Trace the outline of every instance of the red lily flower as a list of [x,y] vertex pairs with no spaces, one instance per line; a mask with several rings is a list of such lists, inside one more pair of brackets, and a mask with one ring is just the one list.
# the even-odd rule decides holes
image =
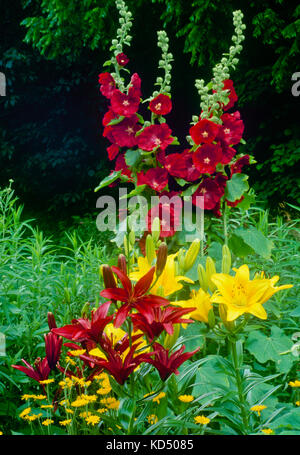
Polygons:
[[204,143],[208,144],[213,142],[217,135],[219,130],[219,125],[207,119],[201,119],[201,120],[190,128],[190,134],[194,142],[198,145]]
[[14,365],[12,365],[12,367],[24,373],[29,377],[37,381],[38,382],[48,379],[51,369],[48,363],[47,357],[46,357],[41,360],[41,358],[37,358],[34,362],[34,365],[32,366],[26,361],[23,359],[21,359],[22,361],[26,366]]
[[62,338],[57,336],[57,335],[52,332],[47,333],[49,334],[44,335],[45,341],[45,345],[46,355],[50,369],[55,369],[58,361],[59,361],[61,351],[62,343]]
[[172,109],[172,104],[171,100],[169,96],[162,94],[160,94],[150,101],[149,105],[149,109],[154,113],[157,115],[165,115],[169,113]]
[[87,361],[92,362],[96,365],[96,370],[91,374],[93,375],[97,374],[99,370],[104,369],[108,371],[115,379],[119,384],[123,385],[132,372],[144,361],[147,360],[152,353],[135,354],[136,350],[140,346],[141,342],[132,345],[126,356],[122,355],[129,345],[128,340],[127,338],[124,343],[122,339],[117,350],[115,349],[107,339],[106,343],[102,347],[108,360],[98,358],[93,356],[81,355],[80,358]]
[[71,325],[67,325],[60,328],[55,328],[51,331],[57,335],[58,335],[73,341],[81,342],[90,340],[92,341],[99,342],[103,332],[103,330],[108,323],[112,321],[113,316],[107,316],[107,313],[110,306],[111,302],[105,302],[101,306],[91,313],[91,320],[85,318],[73,319]]
[[173,324],[187,323],[191,323],[194,321],[190,319],[181,319],[182,316],[194,310],[196,308],[181,308],[169,306],[164,308],[147,308],[146,311],[144,309],[137,313],[132,314],[131,317],[135,330],[140,330],[146,334],[150,342],[152,342],[154,338],[158,337],[164,330],[169,334],[172,335],[174,331]]
[[153,346],[155,351],[151,354],[154,355],[154,359],[145,359],[144,362],[152,364],[158,371],[160,378],[164,381],[173,373],[177,375],[179,374],[178,367],[183,363],[191,357],[200,350],[200,347],[191,352],[182,353],[185,348],[184,344],[181,348],[169,355],[169,350],[164,348],[163,346],[155,342]]
[[114,326],[118,328],[122,325],[132,308],[134,308],[140,311],[147,308],[170,304],[168,300],[162,297],[150,294],[146,295],[152,283],[155,271],[155,267],[153,267],[133,286],[127,275],[117,267],[112,266],[111,269],[118,277],[123,287],[103,289],[100,294],[102,297],[117,301],[125,302],[118,310],[114,322]]

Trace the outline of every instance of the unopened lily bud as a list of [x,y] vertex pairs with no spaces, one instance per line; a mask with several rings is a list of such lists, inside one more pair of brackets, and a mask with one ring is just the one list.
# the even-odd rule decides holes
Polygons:
[[153,239],[151,235],[149,233],[146,238],[146,256],[149,264],[151,265],[153,261],[156,256],[155,251],[155,247]]
[[196,260],[199,253],[200,247],[200,241],[199,239],[195,239],[190,246],[185,256],[184,261],[184,272],[186,272],[192,268]]
[[102,270],[103,277],[105,288],[114,288],[116,287],[116,283],[111,267],[108,265],[103,265]]
[[204,268],[202,265],[203,264],[199,264],[197,268],[198,273],[198,277],[200,286],[203,291],[207,292],[208,288],[208,283],[205,269]]
[[81,317],[83,317],[87,315],[90,305],[89,301],[88,303],[87,301],[83,306],[81,310]]
[[130,251],[131,249],[130,243],[129,243],[126,235],[125,235],[123,240],[125,255],[128,256],[129,256]]
[[208,323],[211,329],[212,328],[215,326],[215,317],[213,309],[211,308],[208,313]]
[[131,246],[134,246],[135,242],[135,234],[133,230],[131,230],[129,234],[129,242]]
[[178,261],[179,267],[183,274],[184,269],[185,255],[185,250],[182,248],[181,248],[178,253],[177,259]]
[[170,335],[167,333],[165,337],[164,342],[163,344],[165,349],[171,349],[175,344],[179,336],[180,330],[180,324],[175,324],[173,325],[174,331],[172,335]]
[[206,260],[206,273],[208,284],[209,287],[211,291],[214,291],[216,288],[215,284],[211,281],[211,276],[216,273],[216,271],[215,264],[212,258],[208,256]]
[[167,261],[168,251],[167,246],[165,242],[162,242],[159,247],[157,252],[156,269],[156,276],[159,277],[162,273],[165,267]]
[[222,250],[222,273],[229,274],[231,267],[231,254],[229,249],[227,245],[223,245]]
[[127,266],[126,259],[125,255],[121,254],[118,257],[118,268],[125,274],[127,274]]
[[155,244],[158,240],[160,236],[160,219],[157,217],[155,217],[152,224],[151,229],[153,240]]
[[49,329],[51,330],[53,328],[57,328],[57,327],[56,323],[55,318],[52,312],[48,312],[47,316]]

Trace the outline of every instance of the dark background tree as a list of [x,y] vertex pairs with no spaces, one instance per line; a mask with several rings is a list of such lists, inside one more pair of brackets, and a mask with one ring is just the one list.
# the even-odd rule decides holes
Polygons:
[[[103,63],[109,56],[109,45],[116,32],[118,18],[114,0],[83,0],[79,2],[64,0],[25,0],[18,3],[2,0],[0,7],[2,29],[0,71],[5,73],[7,80],[7,96],[0,98],[1,113],[0,148],[1,167],[0,184],[4,185],[13,177],[16,190],[28,209],[46,215],[50,210],[59,218],[68,213],[78,214],[94,209],[96,198],[93,189],[112,166],[108,161],[106,151],[107,142],[102,137],[101,118],[106,109],[106,101],[99,92],[97,79]],[[300,98],[292,95],[292,74],[299,71],[300,41],[300,4],[286,0],[252,2],[246,1],[197,0],[190,2],[183,0],[127,0],[134,17],[132,46],[128,52],[130,69],[141,75],[144,98],[150,95],[158,72],[157,65],[159,54],[156,44],[156,31],[166,27],[170,40],[170,49],[174,56],[172,87],[173,111],[167,119],[179,140],[184,141],[192,115],[199,112],[199,99],[194,84],[195,78],[210,79],[212,67],[228,49],[233,31],[232,12],[236,9],[242,9],[247,27],[244,47],[237,70],[232,75],[239,98],[238,107],[245,122],[245,149],[254,155],[258,165],[250,167],[250,183],[254,185],[259,197],[275,207],[281,202],[300,203],[297,165],[300,153],[299,114]]]

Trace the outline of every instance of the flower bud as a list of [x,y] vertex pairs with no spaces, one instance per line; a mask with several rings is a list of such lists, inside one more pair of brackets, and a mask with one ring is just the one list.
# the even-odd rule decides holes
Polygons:
[[197,268],[198,273],[198,277],[200,286],[203,291],[207,292],[208,288],[208,283],[205,269],[204,268],[202,265],[203,264],[199,264]]
[[216,273],[215,263],[214,262],[212,258],[208,256],[206,260],[206,273],[208,285],[210,290],[213,292],[216,288],[215,284],[211,281],[211,276]]
[[180,324],[174,324],[173,327],[174,331],[172,335],[170,335],[167,333],[164,340],[163,345],[165,349],[171,349],[175,344],[179,336],[180,330]]
[[118,268],[125,274],[127,274],[127,266],[126,259],[125,255],[121,254],[118,257]]
[[131,230],[129,234],[129,242],[131,246],[134,246],[135,242],[135,234],[133,230]]
[[149,264],[151,265],[156,256],[155,251],[155,247],[153,239],[151,235],[149,233],[146,238],[146,256]]
[[215,326],[215,317],[213,309],[211,308],[208,313],[208,323],[211,329],[212,328]]
[[159,247],[157,252],[156,269],[156,276],[159,277],[162,273],[165,267],[167,261],[168,251],[167,246],[165,242],[162,242]]
[[184,264],[184,272],[186,272],[192,268],[197,258],[200,248],[200,241],[199,239],[195,239],[190,246],[186,254],[185,253]]
[[153,240],[155,244],[158,240],[160,235],[160,219],[157,217],[155,217],[152,224],[151,229]]
[[88,312],[90,305],[89,301],[88,303],[87,301],[83,306],[81,310],[81,316],[82,318],[86,316]]
[[231,254],[229,249],[227,245],[223,245],[222,250],[222,273],[229,274],[231,267]]
[[51,330],[53,328],[57,328],[57,327],[56,323],[55,318],[52,312],[48,312],[47,316],[49,329]]
[[116,282],[111,268],[109,265],[105,264],[104,266],[103,264],[102,271],[105,288],[115,288],[116,286]]

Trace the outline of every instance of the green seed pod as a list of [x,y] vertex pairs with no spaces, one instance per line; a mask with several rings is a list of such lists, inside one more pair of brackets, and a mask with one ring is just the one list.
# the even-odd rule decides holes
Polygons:
[[208,256],[206,260],[206,274],[209,288],[212,292],[217,289],[216,288],[215,284],[211,281],[211,276],[216,273],[215,263],[214,262],[212,258]]
[[149,264],[151,265],[156,256],[154,242],[152,237],[149,233],[146,238],[146,256]]
[[222,273],[229,274],[231,267],[231,254],[229,249],[227,245],[223,245],[222,250]]
[[200,286],[203,290],[203,291],[207,292],[208,288],[208,283],[205,269],[204,268],[200,263],[197,268],[198,273],[198,277]]
[[196,260],[199,253],[200,247],[200,241],[199,239],[195,239],[190,246],[185,256],[184,261],[184,267],[183,265],[184,272],[186,272],[192,268]]

